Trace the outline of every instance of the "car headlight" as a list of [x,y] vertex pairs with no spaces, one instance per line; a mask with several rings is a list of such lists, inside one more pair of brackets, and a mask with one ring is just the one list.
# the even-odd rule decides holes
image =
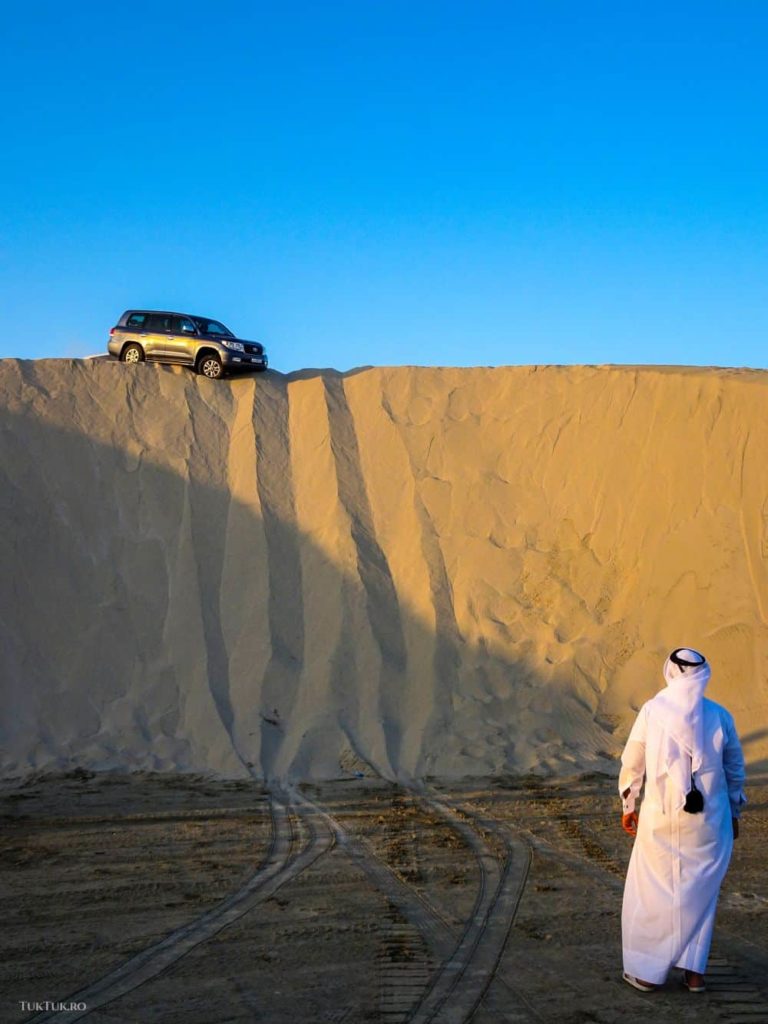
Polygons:
[[239,342],[226,339],[221,339],[221,343],[227,348],[235,351],[244,352],[244,345]]

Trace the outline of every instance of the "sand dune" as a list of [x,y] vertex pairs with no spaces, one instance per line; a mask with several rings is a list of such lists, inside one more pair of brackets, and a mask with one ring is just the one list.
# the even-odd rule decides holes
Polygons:
[[768,752],[768,476],[768,374],[754,371],[677,368],[535,367],[487,369],[386,368],[341,375],[328,370],[211,383],[173,370],[98,361],[0,362],[0,641],[3,651],[1,773],[72,767],[206,771],[238,776],[323,778],[363,770],[403,779],[610,766],[638,706],[660,686],[662,658],[672,645],[699,646],[714,663],[710,695],[733,709],[753,764]]

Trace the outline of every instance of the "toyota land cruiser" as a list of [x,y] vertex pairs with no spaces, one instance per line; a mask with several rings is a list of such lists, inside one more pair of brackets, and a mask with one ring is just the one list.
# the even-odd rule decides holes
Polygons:
[[127,363],[150,361],[181,364],[192,367],[199,373],[211,379],[220,378],[224,373],[251,370],[262,371],[267,369],[268,361],[264,346],[258,343],[239,339],[220,322],[204,317],[189,314],[147,310],[128,310],[120,318],[116,326],[111,329],[107,348],[111,355]]

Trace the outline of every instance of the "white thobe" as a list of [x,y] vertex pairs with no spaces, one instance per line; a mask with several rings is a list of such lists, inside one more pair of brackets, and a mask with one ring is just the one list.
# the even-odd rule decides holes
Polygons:
[[667,776],[655,777],[663,733],[656,719],[649,720],[647,703],[639,712],[623,754],[619,785],[623,800],[624,814],[631,812],[646,779],[639,824],[626,879],[622,915],[624,970],[630,975],[655,984],[663,984],[672,966],[703,974],[708,958],[719,890],[731,857],[733,841],[732,818],[738,818],[742,804],[747,802],[742,789],[745,777],[743,756],[732,716],[724,707],[703,698],[703,740],[702,763],[694,779],[704,798],[704,810],[696,815],[676,809],[679,797]]

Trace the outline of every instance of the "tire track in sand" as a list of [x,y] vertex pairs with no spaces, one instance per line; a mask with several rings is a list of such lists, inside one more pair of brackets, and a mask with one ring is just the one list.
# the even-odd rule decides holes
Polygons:
[[[462,818],[458,812],[425,792],[410,794],[446,820],[468,843],[478,862],[480,881],[473,911],[460,935],[435,906],[414,887],[401,879],[373,850],[368,842],[352,835],[325,809],[298,792],[293,795],[298,804],[306,803],[323,817],[340,847],[354,861],[404,918],[418,929],[428,946],[441,962],[440,967],[426,982],[423,993],[404,1009],[403,1000],[390,1006],[385,1018],[393,1024],[415,1024],[422,1021],[461,1024],[471,1021],[481,1003],[505,1024],[532,1024],[541,1019],[529,1002],[499,970],[499,962],[510,933],[526,881],[531,858],[529,847],[495,822],[483,820],[481,824],[499,835],[505,845],[506,855],[501,865],[485,842],[476,824]],[[418,974],[420,965],[416,964],[414,974]]]
[[[492,822],[466,820],[455,807],[424,790],[417,793],[425,805],[445,819],[465,840],[473,852],[480,871],[480,881],[473,911],[453,952],[443,963],[420,1002],[408,1019],[409,1024],[467,1024],[474,1016],[481,1002],[500,1019],[511,1024],[519,1024],[537,1019],[535,1011],[498,971],[501,958],[510,934],[527,879],[531,858],[529,847],[506,830],[501,830]],[[505,847],[501,863],[485,842],[477,825],[492,828]],[[507,992],[503,999],[490,988],[496,978],[504,982]]]
[[301,807],[301,814],[308,824],[309,839],[298,853],[299,840],[289,801],[281,794],[271,797],[272,837],[266,859],[243,886],[217,906],[135,955],[101,978],[57,1002],[86,1004],[86,1009],[61,1011],[38,1014],[28,1019],[27,1024],[73,1024],[97,1009],[109,1004],[150,981],[171,967],[191,951],[249,912],[332,849],[335,843],[335,837],[322,818]]

